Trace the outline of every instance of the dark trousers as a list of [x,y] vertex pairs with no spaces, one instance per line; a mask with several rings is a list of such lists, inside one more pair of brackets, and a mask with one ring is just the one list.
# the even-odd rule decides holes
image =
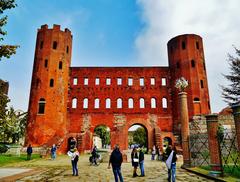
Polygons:
[[78,175],[78,171],[77,162],[76,163],[73,159],[71,162],[72,162],[72,167],[73,175]]
[[31,154],[27,154],[27,160],[31,160]]
[[121,172],[121,167],[114,167],[112,168],[115,180],[115,182],[118,182],[118,176],[120,180],[120,182],[123,182],[123,178]]

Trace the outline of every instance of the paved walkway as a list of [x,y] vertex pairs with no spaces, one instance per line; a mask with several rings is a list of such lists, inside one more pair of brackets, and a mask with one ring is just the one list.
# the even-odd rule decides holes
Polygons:
[[[108,163],[102,163],[98,166],[90,166],[88,160],[89,156],[85,155],[80,157],[79,162],[79,176],[72,176],[71,166],[70,159],[66,156],[59,156],[54,162],[48,159],[34,160],[16,164],[12,167],[16,168],[16,167],[20,168],[24,167],[28,169],[37,169],[42,171],[36,174],[32,174],[24,177],[21,176],[20,182],[25,181],[68,181],[75,182],[73,181],[88,182],[110,182],[114,181],[113,175],[111,169],[107,169]],[[140,177],[132,178],[132,168],[131,163],[123,163],[122,170],[124,181],[131,182],[156,182],[167,181],[167,169],[164,163],[157,161],[150,161],[150,155],[145,155],[145,165],[146,177]],[[179,159],[177,166],[177,181],[191,182],[206,181],[212,181],[207,179],[188,172],[185,170],[180,168],[181,163]],[[140,172],[138,168],[138,173]]]

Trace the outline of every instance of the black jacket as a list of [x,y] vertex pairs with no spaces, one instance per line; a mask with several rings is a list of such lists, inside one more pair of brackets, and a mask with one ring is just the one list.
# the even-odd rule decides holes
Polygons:
[[144,155],[143,151],[140,150],[139,153],[139,162],[144,161]]
[[[172,149],[168,148],[166,150],[166,161],[167,159],[170,155],[172,151]],[[176,152],[173,150],[173,154],[172,163],[175,163],[177,160]]]
[[120,153],[119,149],[114,149],[112,153],[111,154],[109,163],[110,162],[112,166],[112,168],[120,167],[123,161],[123,158],[121,152]]

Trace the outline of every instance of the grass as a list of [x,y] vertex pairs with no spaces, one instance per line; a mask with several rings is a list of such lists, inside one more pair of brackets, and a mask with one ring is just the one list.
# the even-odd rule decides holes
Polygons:
[[[234,166],[232,165],[227,165],[229,166],[224,166],[223,168],[224,172],[224,176],[231,176],[235,177],[240,178],[240,172],[239,168],[234,168]],[[211,167],[209,166],[202,166],[199,168],[205,169],[203,170],[211,171]]]
[[[2,166],[15,163],[22,162],[27,160],[27,156],[26,154],[22,154],[19,156],[11,155],[7,155],[3,154],[1,155],[0,156],[0,166]],[[40,158],[40,155],[38,154],[32,154],[32,159],[36,159]]]

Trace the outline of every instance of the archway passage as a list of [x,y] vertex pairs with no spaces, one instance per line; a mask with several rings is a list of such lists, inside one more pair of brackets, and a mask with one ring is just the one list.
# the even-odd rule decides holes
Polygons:
[[141,147],[145,148],[146,151],[148,151],[148,132],[146,128],[145,127],[145,126],[139,124],[135,124],[131,126],[128,130],[128,144],[129,148],[137,147]]
[[110,128],[104,125],[100,125],[98,126],[94,129],[93,140],[93,146],[95,146],[99,149],[108,149],[112,148],[110,146]]

